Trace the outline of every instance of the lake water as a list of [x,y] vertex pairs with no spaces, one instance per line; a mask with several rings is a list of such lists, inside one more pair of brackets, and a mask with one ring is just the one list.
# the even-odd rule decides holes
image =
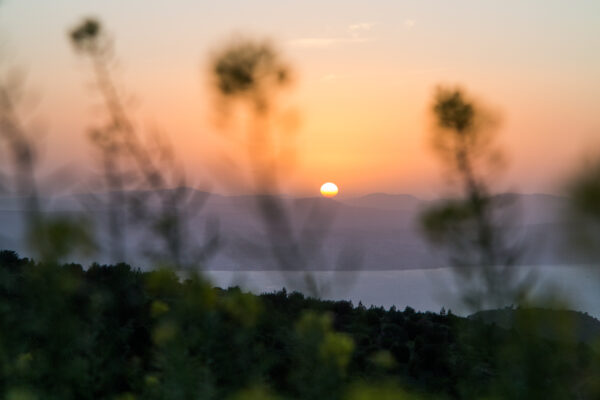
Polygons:
[[[388,307],[394,305],[400,309],[409,306],[417,310],[438,312],[443,307],[450,309],[456,314],[463,315],[467,312],[458,300],[460,287],[457,287],[453,269],[448,268],[440,269],[422,269],[391,271],[346,271],[342,272],[324,271],[311,272],[253,271],[236,272],[232,271],[208,271],[207,275],[215,285],[220,287],[239,286],[254,293],[271,292],[279,290],[286,286],[287,291],[297,290],[307,294],[317,293],[321,298],[339,300],[350,300],[356,305],[360,301],[367,306],[372,305]],[[588,313],[600,319],[600,268],[575,266],[553,266],[551,267],[519,267],[519,271],[523,274],[535,272],[537,276],[532,292],[535,296],[563,300],[564,307]]]

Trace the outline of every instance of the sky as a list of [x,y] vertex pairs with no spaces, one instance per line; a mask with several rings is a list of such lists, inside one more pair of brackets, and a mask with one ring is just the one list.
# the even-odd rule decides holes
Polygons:
[[206,74],[211,53],[234,34],[271,39],[293,67],[295,80],[282,104],[294,111],[299,122],[296,139],[297,160],[291,173],[285,177],[285,189],[300,195],[317,195],[322,182],[335,182],[344,196],[375,192],[408,193],[431,198],[444,193],[443,168],[430,148],[430,108],[436,85],[460,85],[502,117],[497,139],[509,162],[497,185],[503,190],[552,193],[559,191],[566,175],[600,144],[600,1],[585,1],[428,1],[372,0],[316,1],[260,0],[256,1],[138,0],[3,0],[0,4],[0,68],[16,65],[26,72],[28,92],[35,107],[28,107],[25,113],[32,126],[42,133],[44,162],[48,169],[94,170],[90,148],[85,131],[97,121],[98,111],[88,66],[73,53],[65,32],[87,15],[99,18],[115,40],[118,79],[132,96],[132,112],[141,126],[167,133],[193,184],[226,194],[245,190],[226,177],[220,161],[233,143],[214,123],[214,105]]

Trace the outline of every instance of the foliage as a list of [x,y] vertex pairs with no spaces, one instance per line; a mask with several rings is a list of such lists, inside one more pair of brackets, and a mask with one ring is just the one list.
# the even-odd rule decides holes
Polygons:
[[[419,313],[407,307],[404,311],[375,307],[353,306],[351,302],[319,300],[283,290],[258,296],[242,292],[239,288],[217,289],[193,273],[183,280],[170,270],[142,272],[125,264],[109,265],[94,264],[86,269],[74,264],[39,263],[18,257],[14,252],[2,251],[0,255],[0,342],[1,392],[3,397],[18,396],[41,399],[130,398],[167,399],[211,398],[304,399],[422,398],[426,396],[471,398],[486,394],[504,395],[511,398],[525,392],[536,396],[555,391],[554,399],[574,391],[587,395],[591,389],[583,384],[595,371],[595,352],[586,344],[564,339],[545,339],[524,325],[537,313],[523,314],[522,322],[506,329],[446,313]],[[526,339],[528,351],[515,347],[514,335]],[[494,349],[501,346],[505,350],[500,360]]]
[[222,96],[229,97],[237,97],[249,100],[258,112],[264,112],[268,107],[272,96],[271,91],[288,83],[290,79],[290,68],[280,60],[280,56],[270,43],[250,40],[245,39],[233,42],[224,47],[214,58],[213,71],[216,80],[215,84]]
[[579,170],[574,173],[567,185],[567,193],[569,197],[569,206],[566,211],[568,224],[568,242],[576,252],[576,261],[596,264],[600,256],[598,241],[600,238],[600,158],[596,156],[596,159],[588,162]]

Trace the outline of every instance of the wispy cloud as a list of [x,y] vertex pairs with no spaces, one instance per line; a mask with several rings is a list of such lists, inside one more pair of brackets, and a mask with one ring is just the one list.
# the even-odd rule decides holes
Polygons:
[[295,47],[314,48],[324,48],[342,44],[355,44],[368,42],[374,40],[371,38],[365,37],[364,34],[371,31],[376,24],[368,22],[359,22],[350,25],[347,27],[345,35],[329,37],[306,37],[294,39],[288,42],[288,44]]
[[309,38],[300,38],[289,41],[288,44],[295,47],[314,48],[321,48],[330,47],[336,45],[343,44],[364,43],[372,40],[367,38],[354,37],[350,38],[338,37],[311,37]]
[[349,25],[347,29],[349,33],[353,36],[358,36],[365,32],[369,31],[373,28],[375,24],[374,23],[366,22],[361,22]]

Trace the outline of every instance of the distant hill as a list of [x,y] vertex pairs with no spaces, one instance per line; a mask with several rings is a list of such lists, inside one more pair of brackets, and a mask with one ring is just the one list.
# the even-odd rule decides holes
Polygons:
[[600,321],[586,313],[568,310],[558,310],[542,308],[504,308],[506,309],[488,310],[478,312],[469,316],[469,319],[481,321],[489,324],[493,324],[506,329],[512,329],[521,330],[526,329],[531,326],[535,326],[538,334],[543,337],[553,340],[565,340],[569,341],[573,340],[590,344],[600,340]]
[[[394,270],[444,267],[446,263],[442,255],[432,250],[421,234],[419,226],[419,216],[424,207],[433,203],[405,194],[372,193],[361,197],[327,199],[319,197],[296,198],[287,196],[277,197],[278,203],[283,206],[296,233],[301,232],[319,248],[320,258],[310,260],[311,269],[358,268],[366,270]],[[190,231],[186,238],[200,244],[206,237],[207,222],[217,220],[222,241],[220,249],[206,264],[208,269],[245,270],[279,269],[267,244],[263,215],[256,208],[261,195],[224,196],[188,188],[166,190],[179,190],[197,206],[197,212],[191,213],[188,219]],[[506,205],[498,216],[498,220],[511,226],[512,238],[528,244],[527,250],[520,261],[525,265],[560,265],[580,263],[576,255],[564,253],[565,243],[564,230],[560,225],[566,203],[563,197],[540,194],[521,194],[510,193],[496,196],[498,201]],[[84,213],[96,223],[102,245],[106,237],[107,193],[88,193],[43,198],[40,202],[48,212],[66,214]],[[27,252],[21,241],[23,229],[21,216],[27,205],[26,199],[15,197],[0,197],[0,247],[15,249],[27,256]],[[139,230],[131,229],[128,233],[128,251],[133,259],[141,260],[145,259],[138,246],[148,244],[146,238],[140,236]],[[340,264],[340,255],[347,249],[360,256],[356,263],[350,266]],[[143,199],[152,199],[147,206],[158,209],[157,196],[150,196],[151,192],[137,191],[127,195]],[[115,262],[99,254],[101,262]]]
[[411,195],[403,194],[373,193],[358,197],[354,197],[338,200],[342,203],[353,206],[373,208],[387,210],[408,210],[413,211],[424,205],[424,201],[417,198]]

